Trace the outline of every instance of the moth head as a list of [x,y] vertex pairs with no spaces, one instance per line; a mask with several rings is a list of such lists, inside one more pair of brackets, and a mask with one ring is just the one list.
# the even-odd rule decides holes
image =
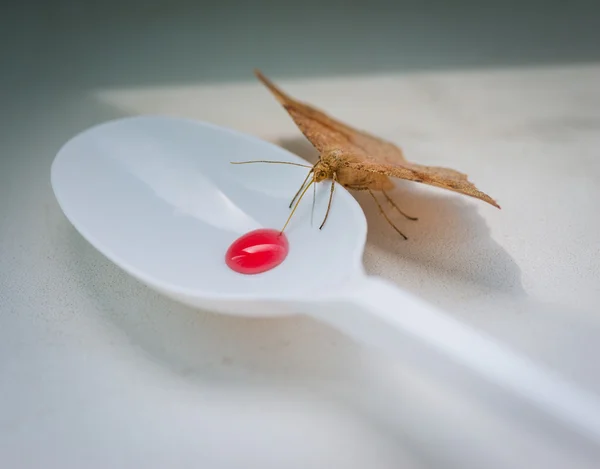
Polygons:
[[320,182],[324,180],[331,179],[333,175],[331,168],[324,162],[320,161],[315,165],[314,170],[314,182]]

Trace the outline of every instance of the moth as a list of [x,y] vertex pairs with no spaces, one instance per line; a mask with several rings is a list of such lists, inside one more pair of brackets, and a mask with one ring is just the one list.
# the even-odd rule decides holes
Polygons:
[[[374,192],[381,193],[390,205],[408,220],[418,220],[403,212],[387,193],[395,186],[390,178],[398,178],[450,190],[482,200],[500,209],[500,207],[494,199],[477,189],[468,179],[467,175],[452,169],[442,167],[426,166],[407,161],[401,148],[391,143],[345,124],[329,116],[320,110],[308,104],[298,101],[285,93],[259,71],[255,69],[255,74],[284,108],[303,134],[319,152],[318,160],[310,169],[306,178],[290,204],[291,212],[282,230],[285,229],[304,195],[312,184],[330,180],[331,186],[326,214],[319,228],[323,228],[329,214],[336,183],[351,191],[367,191],[374,200],[381,213],[390,225],[405,239],[408,239],[396,226],[386,213]],[[306,166],[295,163],[259,160],[233,163],[235,164],[260,163],[291,164],[298,166]]]

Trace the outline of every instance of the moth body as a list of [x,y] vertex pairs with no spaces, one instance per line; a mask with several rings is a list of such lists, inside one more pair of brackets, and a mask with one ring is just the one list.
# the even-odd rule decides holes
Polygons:
[[363,170],[353,167],[348,163],[353,163],[352,159],[346,157],[336,150],[323,153],[314,167],[314,182],[320,182],[326,180],[334,180],[349,190],[367,190],[378,191],[391,190],[394,186],[392,181],[386,175]]

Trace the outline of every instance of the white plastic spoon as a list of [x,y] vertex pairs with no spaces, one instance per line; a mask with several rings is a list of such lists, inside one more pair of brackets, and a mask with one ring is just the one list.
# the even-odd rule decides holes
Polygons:
[[[537,406],[600,443],[600,405],[596,397],[572,385],[386,281],[366,275],[361,264],[367,229],[364,214],[355,199],[340,187],[336,192],[328,220],[323,230],[310,223],[311,203],[305,199],[286,230],[291,250],[286,260],[272,271],[252,276],[239,274],[227,268],[223,257],[230,244],[244,233],[260,227],[280,229],[289,214],[288,203],[308,171],[289,165],[231,165],[232,161],[260,159],[307,163],[298,157],[265,141],[206,123],[165,117],[136,117],[107,122],[79,134],[63,146],[52,165],[51,180],[58,203],[71,223],[95,248],[121,268],[150,287],[174,299],[193,306],[229,314],[252,316],[271,316],[304,313],[323,321],[366,343],[387,347],[407,357],[406,343],[416,344],[451,360]],[[318,188],[314,220],[324,214],[329,185]],[[420,359],[412,353],[410,360]]]

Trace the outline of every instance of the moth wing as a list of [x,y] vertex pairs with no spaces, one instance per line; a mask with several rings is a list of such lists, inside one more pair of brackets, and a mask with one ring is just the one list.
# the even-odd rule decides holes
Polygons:
[[348,162],[347,166],[357,171],[363,171],[370,172],[426,184],[437,187],[450,190],[472,197],[482,200],[498,208],[500,208],[496,201],[482,191],[478,190],[474,184],[468,180],[467,175],[452,169],[442,167],[428,166],[413,163],[409,163],[390,165],[375,163],[371,161],[360,162],[357,161],[353,162]]
[[305,136],[320,153],[332,150],[337,150],[344,154],[352,155],[355,160],[368,160],[391,164],[405,162],[406,160],[401,149],[393,144],[363,131],[351,127],[329,116],[320,110],[312,106],[294,99],[285,93],[259,71],[255,70],[256,77],[266,86],[285,109],[298,127]]
[[282,105],[305,136],[321,154],[333,151],[344,161],[347,168],[359,171],[365,171],[422,183],[450,190],[482,200],[496,207],[500,208],[496,201],[486,194],[480,191],[468,180],[467,175],[448,168],[427,166],[411,163],[406,160],[401,149],[395,145],[377,137],[351,127],[331,117],[314,107],[296,100],[286,94],[260,72],[255,70],[256,76],[271,92]]

